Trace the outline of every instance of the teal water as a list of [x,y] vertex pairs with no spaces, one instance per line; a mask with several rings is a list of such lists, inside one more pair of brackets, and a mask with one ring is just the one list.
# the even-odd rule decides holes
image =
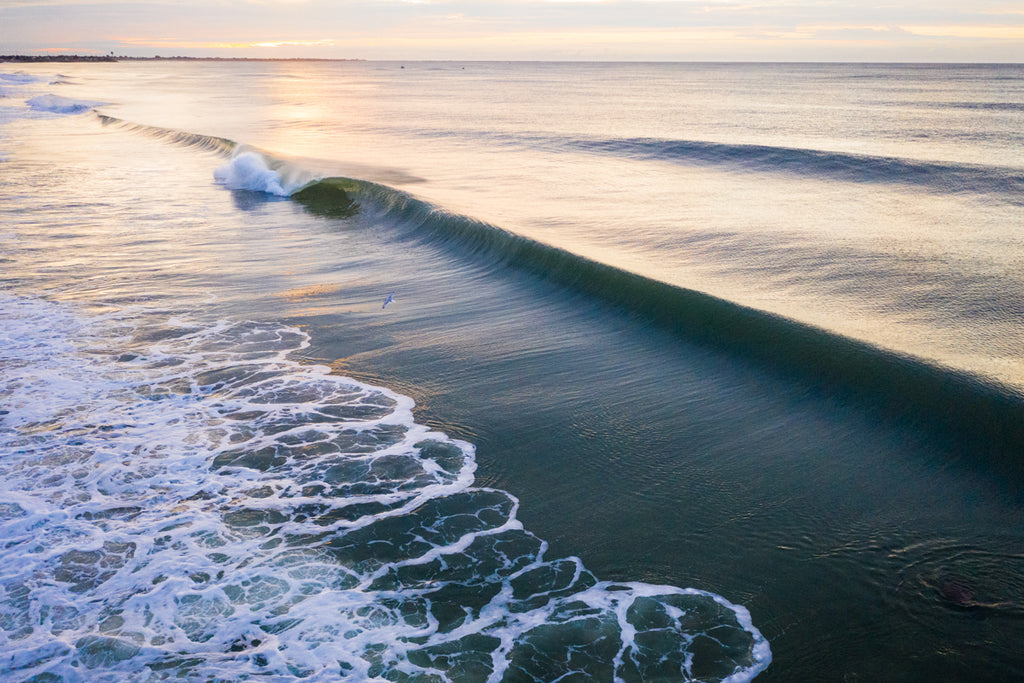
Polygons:
[[[1017,66],[697,65],[142,63],[43,67],[2,84],[3,272],[8,353],[4,358],[5,533],[19,561],[4,562],[5,676],[53,673],[68,680],[266,670],[290,677],[402,677],[425,663],[453,679],[713,679],[757,673],[768,659],[724,606],[741,606],[771,648],[771,664],[757,680],[1005,680],[1022,676],[1021,397],[1020,227],[1022,76]],[[487,525],[467,530],[477,544],[507,533],[509,551],[428,550],[477,567],[451,580],[414,546],[401,544],[403,522],[436,532],[456,522],[418,522],[440,500]],[[320,388],[315,410],[297,408],[310,363],[385,391],[404,410],[385,416],[373,391],[339,414]],[[567,570],[577,583],[523,610],[493,594],[525,568],[546,563],[553,575],[531,574],[529,590],[544,595]],[[472,456],[475,493],[466,499],[459,467],[422,465],[424,431]],[[621,581],[649,633],[631,644],[613,621],[615,586]],[[402,445],[413,449],[352,479],[336,466]],[[236,371],[241,360],[291,382],[285,412],[268,414],[284,390]],[[336,176],[345,195],[280,197],[313,179]],[[685,636],[724,628],[738,635],[713,656]],[[155,532],[168,509],[175,518],[165,553]],[[159,396],[157,415],[134,408],[139,395]],[[352,513],[353,496],[376,496],[378,508]],[[375,421],[352,446],[351,423]],[[36,551],[27,539],[43,532],[52,548]],[[672,602],[691,586],[701,605]],[[148,522],[146,499],[167,506]],[[381,533],[357,541],[361,523]],[[397,555],[370,552],[383,540]],[[674,609],[712,621],[685,622]],[[661,589],[661,608],[642,600]],[[489,622],[486,602],[506,616]]]

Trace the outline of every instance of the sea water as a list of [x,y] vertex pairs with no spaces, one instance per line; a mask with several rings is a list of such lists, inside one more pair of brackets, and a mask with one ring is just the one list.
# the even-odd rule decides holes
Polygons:
[[0,672],[14,680],[300,677],[328,680],[748,680],[921,680],[1019,677],[1024,555],[1019,485],[1024,423],[1020,254],[1024,78],[1018,66],[145,62],[6,68],[0,86],[0,170],[3,174],[3,539]]

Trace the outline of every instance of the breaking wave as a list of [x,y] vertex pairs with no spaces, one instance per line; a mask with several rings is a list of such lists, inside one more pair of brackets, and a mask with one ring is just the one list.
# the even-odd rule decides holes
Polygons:
[[252,147],[223,138],[159,127],[136,124],[96,112],[103,126],[114,126],[127,131],[141,134],[173,144],[214,152],[229,159],[214,171],[214,179],[228,189],[263,193],[282,197],[286,197],[317,179],[316,175]]
[[511,269],[529,274],[545,282],[591,297],[688,340],[743,358],[865,402],[872,409],[884,414],[898,414],[942,430],[947,436],[966,439],[978,456],[1012,461],[1014,467],[1024,465],[1018,458],[1024,441],[1024,397],[1013,390],[968,373],[939,366],[787,318],[745,306],[698,291],[659,281],[503,230],[495,225],[445,211],[393,188],[349,179],[331,178],[312,183],[291,196],[313,213],[331,217],[351,216],[363,212],[369,221],[389,225],[398,239],[426,243],[479,262],[492,269]]
[[[940,366],[774,314],[743,306],[708,294],[648,278],[519,235],[471,217],[454,214],[389,186],[347,178],[311,178],[304,185],[302,171],[257,150],[258,159],[247,158],[248,148],[231,142],[232,161],[217,172],[250,162],[258,170],[247,189],[287,195],[315,215],[343,220],[364,214],[363,222],[389,226],[396,238],[428,243],[495,269],[513,269],[598,300],[691,341],[744,358],[858,400],[879,414],[902,416],[939,430],[945,436],[964,440],[978,456],[1017,468],[1024,466],[1019,457],[1024,439],[1024,397],[1019,392],[977,375]],[[896,173],[901,165],[910,164],[909,181],[941,178],[940,166],[888,159],[754,146],[631,140],[595,143],[595,149],[650,153],[666,158],[687,153],[719,160],[733,158],[780,166],[783,170],[828,168],[866,180]],[[962,167],[965,177],[991,181],[988,188],[1024,181],[1008,169]],[[203,146],[216,139],[171,131],[171,141]],[[149,135],[165,136],[164,130],[138,126]],[[262,175],[264,165],[271,174]]]
[[33,110],[61,114],[79,114],[88,112],[104,103],[100,102],[74,99],[51,94],[46,94],[33,97],[27,100],[26,104]]
[[277,172],[269,168],[263,156],[255,152],[247,151],[235,156],[227,163],[218,168],[214,173],[215,179],[229,189],[262,192],[279,196],[287,196],[292,193],[283,187],[281,178]]

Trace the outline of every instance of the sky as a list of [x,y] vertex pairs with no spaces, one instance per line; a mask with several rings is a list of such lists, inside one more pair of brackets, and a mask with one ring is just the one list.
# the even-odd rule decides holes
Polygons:
[[945,62],[1024,62],[1024,0],[479,0],[180,0],[176,1],[0,0],[0,54],[109,54],[136,56],[296,57],[413,60],[864,61]]

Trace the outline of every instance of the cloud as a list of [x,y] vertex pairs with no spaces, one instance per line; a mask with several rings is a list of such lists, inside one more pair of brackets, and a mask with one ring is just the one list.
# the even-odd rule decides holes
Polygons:
[[273,40],[228,42],[141,38],[122,38],[117,41],[124,46],[140,46],[154,48],[233,50],[241,49],[295,47],[335,47],[339,42],[334,39],[292,40]]
[[153,0],[0,0],[0,52],[79,46],[140,54],[173,48],[197,56],[211,51],[236,53],[240,56],[297,56],[420,59],[540,59],[563,58],[640,59],[859,59],[1018,61],[1024,57],[1024,12],[1006,0],[907,0],[896,4],[885,0],[569,0],[186,0],[175,3]]
[[904,30],[915,35],[935,37],[980,39],[987,40],[1015,40],[1024,41],[1024,25],[1016,26],[999,25],[995,26],[959,26],[955,25],[943,26],[907,26]]

